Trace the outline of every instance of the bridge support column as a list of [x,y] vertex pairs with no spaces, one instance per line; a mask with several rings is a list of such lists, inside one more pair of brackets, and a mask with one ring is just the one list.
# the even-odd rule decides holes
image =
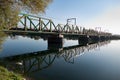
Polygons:
[[58,49],[63,47],[63,35],[59,34],[57,35],[53,35],[48,37],[48,49]]
[[79,45],[87,45],[87,44],[89,41],[89,36],[85,35],[87,36],[84,35],[83,36],[79,36],[78,43],[79,41]]
[[104,36],[100,36],[100,41],[105,41],[106,39],[106,37]]
[[98,36],[89,36],[89,43],[95,43],[99,41],[100,39],[100,37]]
[[106,40],[110,40],[110,36],[106,36]]

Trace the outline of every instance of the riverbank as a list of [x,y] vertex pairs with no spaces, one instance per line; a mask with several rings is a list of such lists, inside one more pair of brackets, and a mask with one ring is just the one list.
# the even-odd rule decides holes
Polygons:
[[8,71],[7,69],[1,66],[0,67],[0,80],[4,80],[2,79],[7,80],[25,80],[22,76],[13,72]]

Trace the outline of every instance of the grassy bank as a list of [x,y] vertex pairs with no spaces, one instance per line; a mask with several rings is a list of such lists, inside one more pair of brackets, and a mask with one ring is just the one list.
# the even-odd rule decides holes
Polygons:
[[12,72],[11,72],[4,68],[0,66],[0,80],[24,80],[24,78],[21,78],[23,77],[18,74],[16,74]]

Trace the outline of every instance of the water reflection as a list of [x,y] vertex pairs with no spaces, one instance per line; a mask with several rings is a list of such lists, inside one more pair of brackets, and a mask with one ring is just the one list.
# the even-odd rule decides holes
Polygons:
[[65,59],[63,60],[70,64],[74,64],[74,58],[78,56],[84,55],[85,53],[85,51],[89,51],[94,49],[98,49],[102,46],[106,45],[110,43],[110,41],[103,41],[105,42],[100,42],[92,44],[90,44],[86,46],[82,45],[83,46],[79,45],[73,46],[60,48],[52,50],[51,49],[42,51],[27,53],[25,53],[22,55],[13,56],[9,57],[3,58],[0,60],[0,64],[10,70],[12,70],[16,72],[20,72],[19,73],[28,75],[28,74],[39,71],[43,69],[45,69],[49,67],[54,63],[56,59],[61,58]]

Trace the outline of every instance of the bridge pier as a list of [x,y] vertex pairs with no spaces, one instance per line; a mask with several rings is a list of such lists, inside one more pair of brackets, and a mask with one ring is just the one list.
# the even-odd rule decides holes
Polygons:
[[110,40],[111,39],[110,36],[106,36],[106,40]]
[[78,39],[79,45],[87,45],[87,44],[89,41],[89,36],[85,35],[81,36],[80,35]]
[[83,35],[85,36],[80,36],[78,40],[79,41],[79,45],[85,45],[98,42],[100,39],[100,37],[98,36],[89,36],[85,35],[87,36]]
[[100,39],[100,37],[98,36],[89,36],[89,43],[95,43],[99,41]]
[[63,35],[59,34],[57,35],[52,35],[48,37],[48,49],[58,49],[63,47]]
[[100,36],[100,41],[105,41],[106,39],[106,37],[104,36]]

